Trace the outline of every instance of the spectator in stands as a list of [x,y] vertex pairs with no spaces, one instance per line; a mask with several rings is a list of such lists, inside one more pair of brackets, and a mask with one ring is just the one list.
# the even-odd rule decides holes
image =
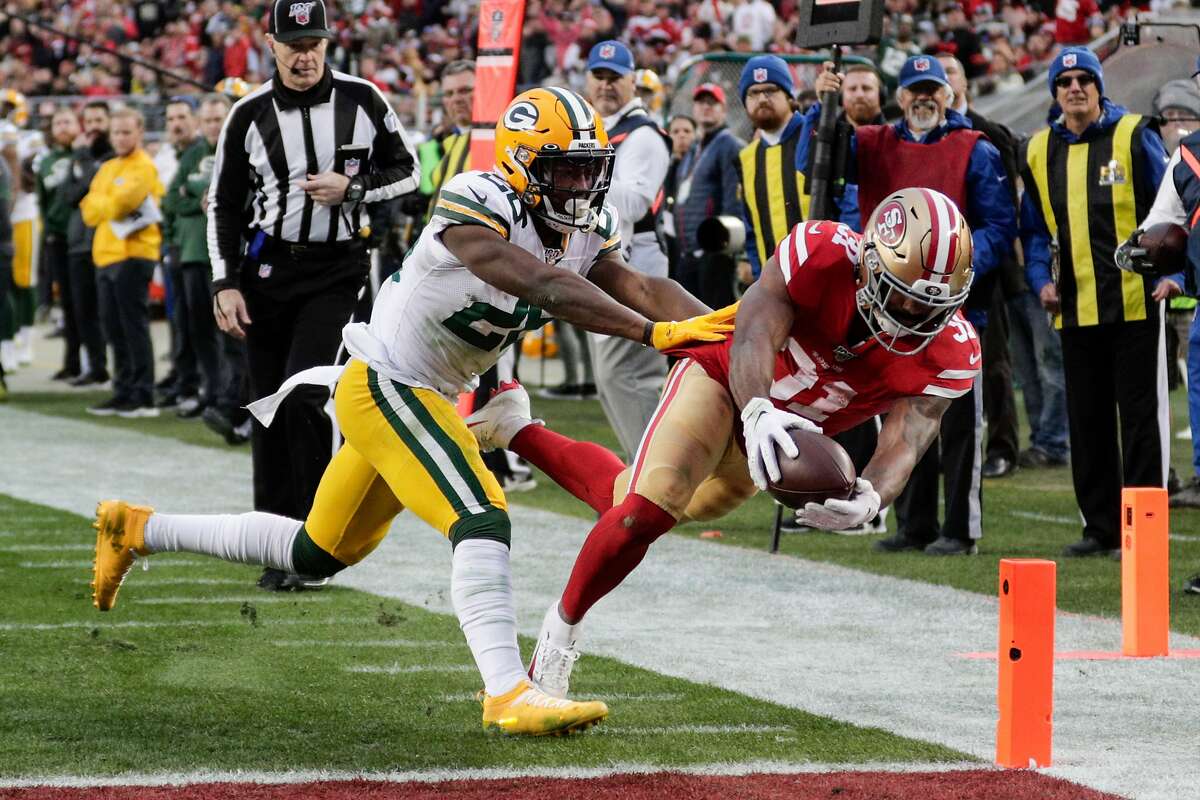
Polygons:
[[96,228],[93,249],[102,322],[114,354],[113,394],[110,399],[88,409],[89,413],[133,418],[158,416],[153,400],[153,352],[149,326],[148,287],[159,257],[162,240],[158,204],[164,192],[152,160],[143,148],[144,120],[139,111],[126,108],[113,113],[109,132],[115,156],[101,165],[79,207],[85,224]]
[[[185,418],[199,417],[207,405],[214,403],[223,386],[222,369],[218,332],[211,308],[211,276],[206,237],[207,219],[201,206],[212,177],[212,163],[220,130],[213,118],[223,119],[230,104],[222,95],[214,95],[206,100],[210,115],[203,132],[188,141],[186,125],[174,136],[179,158],[175,175],[163,200],[164,238],[171,242],[173,259],[172,269],[175,294],[175,317],[190,357],[185,363],[181,352],[177,360],[178,382],[174,388],[178,401],[178,416]],[[192,116],[190,104],[173,102],[167,106],[167,126],[180,125]]]
[[697,127],[695,120],[686,114],[676,114],[669,122],[668,133],[672,141],[671,159],[664,185],[664,208],[662,216],[663,229],[667,244],[667,250],[671,277],[676,279],[680,256],[678,239],[675,224],[675,208],[679,182],[678,170],[682,159],[690,150],[695,142]]
[[[1161,322],[1163,300],[1179,292],[1179,285],[1170,278],[1157,281],[1116,269],[1113,253],[1148,213],[1168,158],[1152,120],[1132,114],[1104,97],[1103,73],[1098,57],[1086,48],[1072,47],[1060,51],[1049,71],[1049,90],[1054,101],[1048,117],[1049,127],[1034,135],[1027,146],[1023,169],[1025,191],[1021,208],[1021,233],[1028,281],[1054,319],[1061,336],[1075,493],[1084,522],[1083,537],[1065,548],[1066,557],[1120,553],[1120,494],[1122,485],[1165,486],[1169,436]],[[1059,269],[1052,270],[1051,242],[1058,241]],[[1110,158],[1084,158],[1089,153],[1110,153]]]
[[[667,278],[670,265],[658,232],[666,174],[669,169],[672,140],[649,113],[635,91],[633,54],[623,43],[611,40],[598,43],[589,52],[585,96],[601,117],[616,155],[606,202],[616,210],[622,245],[622,256],[631,268],[652,276]],[[601,404],[628,460],[632,460],[644,432],[655,411],[668,368],[664,355],[625,339],[591,334],[589,340],[592,363]]]
[[750,51],[757,52],[765,50],[769,42],[773,39],[777,16],[774,6],[767,0],[733,0],[735,6],[732,18],[732,32],[735,37],[746,37]]
[[[0,317],[4,316],[10,308],[13,285],[12,274],[12,263],[14,250],[12,224],[9,212],[13,204],[14,183],[8,159],[0,157]],[[0,402],[8,400],[8,389],[5,380],[5,367],[0,360]]]
[[50,266],[53,280],[58,284],[63,313],[64,349],[62,367],[52,376],[55,381],[69,381],[82,375],[80,329],[83,324],[72,304],[73,289],[69,267],[67,234],[72,208],[65,203],[60,189],[68,177],[71,165],[72,145],[81,132],[78,116],[68,107],[64,106],[55,111],[51,119],[50,147],[38,164],[36,187],[38,202],[43,214],[43,256]]
[[77,387],[101,385],[109,381],[106,344],[100,320],[96,267],[92,253],[95,228],[85,223],[79,206],[101,164],[114,155],[109,137],[110,119],[109,108],[104,101],[88,101],[82,111],[82,132],[75,138],[68,174],[58,190],[61,202],[71,209],[67,227],[67,249],[71,291],[70,302],[79,327],[79,337],[87,357],[88,369],[76,379],[70,381],[70,385]]
[[[938,59],[924,55],[910,58],[902,70],[898,100],[905,118],[893,125],[858,127],[852,136],[849,181],[859,184],[859,207],[863,217],[896,190],[916,183],[945,193],[962,209],[972,231],[976,283],[1000,265],[1016,234],[1016,213],[999,152],[953,108],[954,93]],[[942,419],[940,440],[930,447],[913,472],[908,485],[895,504],[899,532],[875,545],[885,553],[919,549],[931,555],[973,554],[982,535],[981,502],[979,477],[982,464],[982,417],[977,386],[964,395],[956,397]],[[824,71],[814,85],[818,92],[839,89],[842,76]],[[945,475],[945,521],[938,525],[938,475]],[[967,313],[977,330],[986,327],[986,306]],[[970,326],[961,326],[960,336],[976,335]]]
[[963,4],[958,0],[950,0],[941,6],[938,25],[941,41],[936,47],[936,52],[954,55],[963,65],[968,79],[974,79],[986,73],[988,66],[987,58],[983,53],[981,40],[968,19]]
[[885,33],[876,49],[875,61],[889,92],[894,92],[898,83],[899,73],[908,58],[921,52],[921,48],[914,39],[915,25],[912,14],[902,13],[885,17]]
[[[217,369],[215,337],[210,338],[214,347],[208,348],[193,340],[190,316],[195,313],[194,302],[190,307],[183,286],[181,243],[189,223],[177,219],[176,210],[184,157],[195,146],[204,147],[196,129],[196,99],[190,96],[171,97],[166,106],[166,141],[154,158],[161,182],[168,187],[163,202],[163,271],[170,301],[168,312],[171,329],[171,370],[158,387],[162,393],[156,400],[156,406],[163,410],[178,409],[188,417],[201,413],[199,394],[203,368],[205,383],[217,377],[208,371]],[[206,297],[202,307],[208,312],[209,301]],[[206,352],[202,355],[199,348],[205,348]]]
[[735,265],[731,257],[721,253],[704,253],[697,239],[697,231],[704,220],[717,216],[740,216],[741,204],[737,194],[740,183],[737,174],[737,155],[745,143],[726,127],[726,100],[724,88],[714,83],[702,83],[693,90],[693,116],[699,125],[700,139],[682,159],[679,167],[680,185],[676,205],[676,230],[680,241],[681,257],[677,276],[680,283],[703,302],[716,309],[732,302]]

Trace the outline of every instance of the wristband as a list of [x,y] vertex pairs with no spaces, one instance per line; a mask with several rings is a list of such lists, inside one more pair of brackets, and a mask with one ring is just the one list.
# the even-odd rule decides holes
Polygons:
[[653,335],[655,323],[648,321],[645,325],[642,339],[642,343],[647,346],[651,346],[653,339]]

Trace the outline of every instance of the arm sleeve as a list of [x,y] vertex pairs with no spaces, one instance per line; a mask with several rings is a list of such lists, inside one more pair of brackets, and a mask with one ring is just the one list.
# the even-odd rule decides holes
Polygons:
[[999,151],[988,141],[981,139],[974,145],[968,165],[968,219],[971,224],[976,278],[982,277],[999,266],[1001,262],[1011,251],[1011,244],[1017,233],[1016,211]]
[[1180,150],[1177,148],[1167,165],[1162,179],[1159,184],[1153,205],[1145,218],[1139,226],[1143,230],[1160,223],[1171,222],[1182,225],[1186,225],[1188,216],[1178,192],[1173,176],[1175,167],[1181,160]]
[[236,272],[241,256],[241,219],[251,187],[250,176],[252,171],[246,146],[246,138],[250,123],[249,106],[236,107],[227,118],[220,134],[214,159],[213,176],[208,195],[208,220],[206,236],[210,258],[214,291],[226,288],[236,288],[238,284]]
[[419,164],[414,146],[395,112],[390,107],[378,88],[371,85],[370,116],[375,128],[375,135],[372,145],[372,170],[364,178],[365,194],[362,202],[369,203],[383,201],[411,192],[419,186],[420,180]]
[[1026,170],[1023,182],[1026,188],[1020,207],[1020,235],[1026,263],[1026,279],[1033,292],[1038,295],[1042,288],[1051,283],[1051,271],[1050,234],[1043,217],[1036,197],[1037,189],[1032,177]]

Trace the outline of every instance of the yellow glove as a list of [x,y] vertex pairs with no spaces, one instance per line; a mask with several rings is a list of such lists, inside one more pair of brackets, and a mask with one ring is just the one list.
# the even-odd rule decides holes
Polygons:
[[737,311],[738,303],[733,304],[706,314],[679,321],[658,322],[647,326],[646,343],[661,351],[675,348],[690,342],[708,342],[723,341],[735,328],[734,320]]

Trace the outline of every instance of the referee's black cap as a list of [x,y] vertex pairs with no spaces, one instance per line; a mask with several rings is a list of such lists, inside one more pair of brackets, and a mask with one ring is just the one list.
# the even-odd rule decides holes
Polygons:
[[324,0],[276,0],[273,6],[269,22],[268,31],[277,41],[288,42],[303,38],[321,38],[330,39],[334,38],[333,32],[329,29]]

